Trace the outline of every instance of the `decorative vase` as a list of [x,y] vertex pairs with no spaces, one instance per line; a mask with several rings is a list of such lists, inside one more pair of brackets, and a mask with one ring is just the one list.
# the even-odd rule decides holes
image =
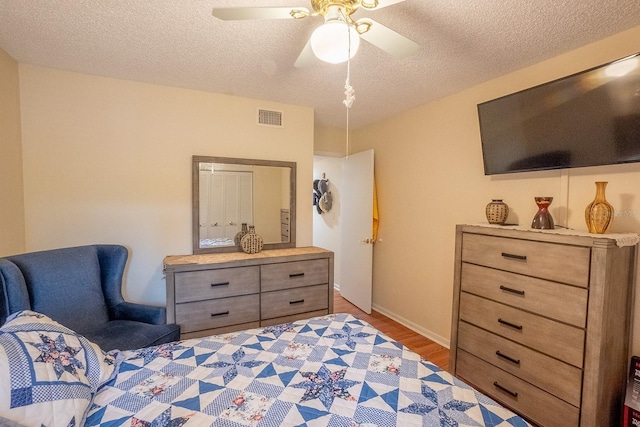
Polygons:
[[504,224],[508,216],[509,212],[509,208],[507,204],[502,201],[502,199],[493,199],[490,203],[486,205],[486,215],[487,219],[490,224]]
[[248,233],[243,236],[241,240],[240,246],[242,247],[243,251],[249,254],[254,254],[259,252],[262,250],[264,243],[263,238],[259,235],[255,233],[255,226],[251,225],[249,228]]
[[536,204],[538,207],[538,211],[535,215],[532,222],[531,228],[536,229],[554,229],[554,222],[552,217],[548,209],[549,206],[553,200],[553,197],[535,197],[534,199]]
[[613,206],[606,201],[605,192],[607,182],[595,182],[596,188],[596,192],[595,199],[585,208],[585,219],[589,233],[604,234],[613,220],[614,210]]
[[236,234],[234,238],[234,242],[236,246],[239,246],[241,241],[242,237],[248,233],[247,223],[242,223],[241,230],[241,231]]

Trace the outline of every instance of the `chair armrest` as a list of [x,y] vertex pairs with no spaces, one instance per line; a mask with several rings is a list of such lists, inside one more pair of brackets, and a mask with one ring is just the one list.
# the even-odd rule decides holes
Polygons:
[[117,320],[130,320],[159,325],[162,324],[166,324],[166,308],[129,302],[123,302],[110,308],[110,314],[112,319]]

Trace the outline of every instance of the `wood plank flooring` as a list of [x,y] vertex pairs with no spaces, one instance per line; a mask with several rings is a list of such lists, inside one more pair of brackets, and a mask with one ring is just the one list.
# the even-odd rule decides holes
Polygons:
[[387,317],[373,310],[370,315],[361,310],[342,297],[338,291],[334,291],[334,313],[348,313],[359,319],[367,322],[388,336],[401,343],[425,359],[435,364],[444,370],[448,370],[449,358],[449,350],[441,345],[423,336]]

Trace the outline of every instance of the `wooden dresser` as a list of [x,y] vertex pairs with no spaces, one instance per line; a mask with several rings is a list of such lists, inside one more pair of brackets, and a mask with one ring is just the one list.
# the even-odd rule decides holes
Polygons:
[[[619,424],[629,359],[629,340],[635,255],[635,235],[595,235],[552,230],[543,232],[506,227],[459,225],[456,231],[456,249],[450,365],[452,373],[540,426],[613,426]],[[627,246],[619,247],[623,240]]]
[[180,324],[182,339],[212,335],[250,328],[273,325],[311,317],[333,313],[333,252],[315,247],[303,247],[287,249],[265,250],[256,254],[248,254],[241,252],[176,256],[167,256],[164,261],[166,280],[168,322]]

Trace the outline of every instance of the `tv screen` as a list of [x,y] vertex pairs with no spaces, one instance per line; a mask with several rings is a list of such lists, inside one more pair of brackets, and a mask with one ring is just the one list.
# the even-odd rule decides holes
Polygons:
[[640,161],[640,53],[629,57],[538,86],[493,100],[479,104],[478,109],[485,175],[528,171],[616,164]]

